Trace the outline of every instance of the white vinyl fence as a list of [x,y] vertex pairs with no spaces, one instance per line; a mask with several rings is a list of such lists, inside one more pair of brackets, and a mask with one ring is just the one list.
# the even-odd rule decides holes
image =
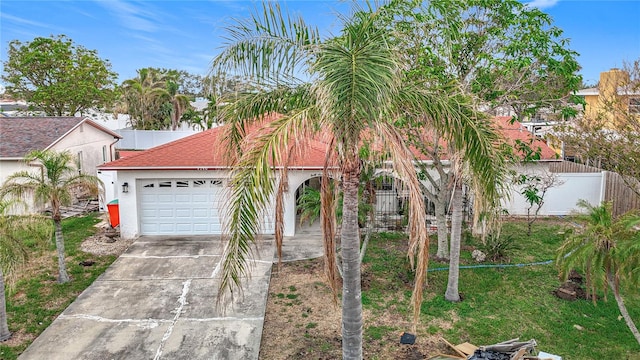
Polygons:
[[168,130],[138,130],[120,129],[114,131],[124,137],[115,144],[118,149],[137,150],[144,150],[189,136],[201,132],[198,130],[191,130],[193,129],[172,131]]
[[[605,189],[604,184],[605,172],[599,172],[595,173],[553,173],[556,178],[556,185],[548,189],[543,199],[544,203],[540,210],[539,215],[545,216],[556,215],[569,215],[577,211],[576,205],[579,199],[585,200],[592,205],[598,205],[605,200]],[[517,186],[511,187],[510,199],[503,200],[503,208],[511,215],[522,216],[527,214],[527,209],[530,205],[521,193],[523,187]]]

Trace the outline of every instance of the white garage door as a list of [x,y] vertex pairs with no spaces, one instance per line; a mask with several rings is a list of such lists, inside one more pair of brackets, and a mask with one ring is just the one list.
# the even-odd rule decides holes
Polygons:
[[226,180],[222,179],[156,179],[154,180],[138,180],[138,189],[140,196],[140,215],[141,233],[147,235],[155,235],[178,234],[182,235],[197,234],[220,234],[222,230],[222,218],[224,209],[221,209],[226,195]]

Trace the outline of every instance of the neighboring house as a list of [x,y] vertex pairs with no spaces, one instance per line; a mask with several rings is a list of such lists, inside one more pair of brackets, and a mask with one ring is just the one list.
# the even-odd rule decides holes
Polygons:
[[34,150],[70,151],[75,157],[77,167],[82,173],[97,176],[97,166],[115,160],[115,144],[121,136],[86,117],[0,117],[0,183],[4,183],[8,176],[18,171],[25,170],[34,170],[34,166],[27,164],[24,160],[25,155]]
[[7,116],[13,116],[20,112],[24,112],[29,110],[29,106],[23,101],[4,100],[0,100],[0,114]]
[[619,122],[625,118],[624,114],[638,114],[640,117],[640,89],[632,84],[630,78],[629,73],[623,70],[615,68],[601,73],[598,87],[581,90],[575,94],[583,97],[586,103],[584,116],[593,119],[603,119],[607,128],[612,130],[619,126]]

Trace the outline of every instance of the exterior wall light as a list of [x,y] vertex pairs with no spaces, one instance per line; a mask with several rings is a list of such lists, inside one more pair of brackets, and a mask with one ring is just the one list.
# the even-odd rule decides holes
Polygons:
[[129,189],[129,185],[128,182],[124,182],[122,185],[122,192],[124,193],[128,193]]

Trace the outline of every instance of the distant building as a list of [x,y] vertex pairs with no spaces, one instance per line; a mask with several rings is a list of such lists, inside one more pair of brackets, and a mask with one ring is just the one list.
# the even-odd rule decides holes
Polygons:
[[586,105],[584,114],[584,118],[601,121],[604,127],[612,130],[618,128],[626,122],[629,115],[636,115],[640,116],[640,88],[639,84],[634,84],[631,80],[628,72],[615,68],[601,73],[598,87],[580,90],[577,94],[585,99]]

